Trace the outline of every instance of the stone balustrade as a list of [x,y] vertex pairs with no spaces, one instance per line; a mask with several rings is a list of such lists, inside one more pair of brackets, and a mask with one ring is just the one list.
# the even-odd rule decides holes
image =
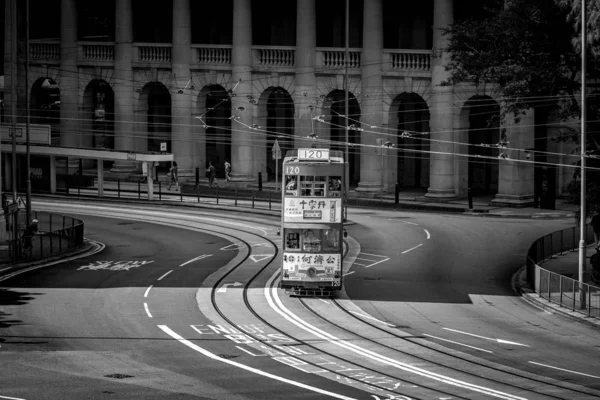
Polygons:
[[[317,68],[333,68],[337,69],[345,67],[345,48],[317,48],[316,60]],[[361,64],[361,49],[357,48],[351,48],[348,52],[348,68],[360,68]]]
[[295,61],[295,47],[269,46],[253,46],[252,50],[253,54],[253,64],[257,66],[284,67],[294,67]]
[[232,45],[192,45],[192,47],[195,51],[195,61],[197,64],[208,65],[230,65],[232,57],[231,55],[232,51]]
[[114,43],[98,42],[78,42],[79,52],[79,57],[84,60],[93,61],[114,61]]
[[37,41],[31,40],[29,44],[29,56],[30,60],[60,60],[60,41],[56,40],[50,41]]
[[172,57],[172,44],[152,43],[133,43],[134,51],[134,61],[137,62],[160,63],[171,63]]
[[385,59],[387,59],[386,66],[388,70],[399,71],[431,71],[431,58],[432,54],[431,50],[388,50],[384,50]]

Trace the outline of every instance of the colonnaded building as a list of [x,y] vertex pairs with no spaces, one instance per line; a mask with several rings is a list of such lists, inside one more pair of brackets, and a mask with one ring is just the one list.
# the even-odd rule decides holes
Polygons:
[[[25,79],[25,28],[18,29],[17,95],[19,122],[25,121],[27,91],[29,95],[31,123],[51,125],[53,146],[103,148],[133,151],[160,151],[162,143],[174,154],[182,178],[192,179],[197,166],[203,170],[211,160],[222,175],[224,160],[231,160],[233,182],[256,181],[259,172],[273,181],[277,165],[271,154],[276,139],[283,150],[313,145],[344,150],[348,136],[351,188],[364,197],[399,187],[421,189],[426,197],[443,201],[465,196],[469,186],[475,195],[489,195],[495,204],[530,205],[540,185],[558,194],[572,176],[572,168],[545,168],[542,175],[531,161],[570,165],[568,150],[548,139],[562,127],[547,122],[540,131],[537,115],[531,112],[517,124],[510,121],[502,126],[487,123],[499,111],[499,102],[492,86],[440,86],[446,78],[446,40],[440,29],[473,12],[468,3],[455,0],[424,0],[410,3],[393,0],[349,0],[348,59],[345,50],[345,0],[221,0],[215,1],[171,0],[149,3],[142,0],[110,0],[99,2],[68,0],[30,0],[29,70]],[[4,120],[9,123],[12,100],[10,54],[5,54],[5,97]],[[110,173],[122,176],[139,172],[140,164],[129,161],[110,164]],[[11,39],[10,14],[5,12],[5,50]],[[346,131],[345,107],[346,67],[348,72],[349,111]],[[19,25],[24,23],[24,2],[18,1]]]

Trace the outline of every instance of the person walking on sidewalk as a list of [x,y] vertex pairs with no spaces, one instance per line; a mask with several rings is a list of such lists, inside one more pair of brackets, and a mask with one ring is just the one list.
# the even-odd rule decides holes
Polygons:
[[212,161],[209,161],[209,169],[208,167],[209,173],[209,187],[212,187],[214,182],[217,187],[219,185],[215,182],[216,170],[216,169],[212,163]]
[[172,185],[175,184],[175,189],[179,191],[178,172],[178,168],[177,164],[174,160],[171,167],[169,170],[170,181],[169,182],[168,190],[171,190]]
[[593,231],[595,244],[595,249],[600,252],[600,213],[597,209],[596,211],[592,217],[590,223],[591,226]]
[[225,160],[225,165],[224,163],[225,171],[225,177],[226,181],[230,181],[231,165],[228,160]]

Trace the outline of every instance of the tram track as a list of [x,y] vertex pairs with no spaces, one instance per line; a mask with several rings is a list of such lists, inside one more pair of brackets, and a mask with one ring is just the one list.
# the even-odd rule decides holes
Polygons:
[[331,299],[332,303],[348,317],[403,342],[408,342],[422,348],[459,361],[471,364],[477,367],[496,372],[509,375],[515,378],[524,379],[534,382],[532,387],[543,386],[571,392],[563,395],[553,395],[550,390],[543,392],[525,388],[507,382],[507,380],[493,379],[481,372],[475,373],[454,367],[447,362],[442,364],[438,361],[407,352],[360,334],[326,318],[319,312],[309,305],[305,299],[299,298],[298,300],[306,310],[316,317],[339,329],[360,339],[374,344],[381,347],[385,351],[405,355],[461,373],[464,373],[502,385],[512,387],[518,390],[523,390],[550,398],[567,400],[581,398],[576,396],[591,396],[586,398],[597,398],[598,394],[595,390],[562,382],[506,367],[495,366],[491,363],[484,363],[458,355],[462,353],[445,351],[441,346],[429,346],[419,341],[417,336],[402,336],[375,324],[358,317],[348,310],[335,299]]

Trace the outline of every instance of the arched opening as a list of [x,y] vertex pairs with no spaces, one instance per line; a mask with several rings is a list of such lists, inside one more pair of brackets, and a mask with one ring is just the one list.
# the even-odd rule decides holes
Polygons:
[[[157,152],[161,151],[161,143],[166,143],[167,152],[172,152],[171,137],[171,99],[169,91],[162,83],[156,82],[150,82],[144,86],[143,93],[146,97],[147,105],[147,150]],[[157,169],[161,171],[167,170],[170,166],[165,163],[161,163]]]
[[[329,123],[330,129],[330,146],[332,150],[345,151],[346,138],[346,127],[345,108],[345,92],[342,90],[334,90],[327,95],[325,99],[324,108],[329,109],[330,115],[330,119]],[[360,180],[360,148],[356,145],[361,144],[360,131],[351,129],[347,131],[348,133],[349,185],[357,185]],[[348,108],[348,126],[354,126],[360,129],[360,121],[361,113],[359,104],[353,93],[349,93]]]
[[207,167],[210,160],[217,169],[217,177],[224,178],[224,168],[218,167],[224,165],[226,159],[231,162],[231,103],[227,92],[222,86],[216,85],[211,85],[206,95],[206,110],[203,118],[206,124],[205,135],[206,133],[206,163],[205,167]]
[[396,128],[398,137],[397,166],[398,183],[403,188],[420,188],[425,189],[429,187],[430,164],[429,159],[430,142],[429,127],[430,115],[428,106],[422,97],[414,93],[404,93],[397,96],[392,104],[393,120],[397,118]]
[[499,105],[492,98],[485,96],[476,96],[466,101],[465,110],[468,114],[468,133],[469,153],[467,184],[471,189],[473,196],[482,196],[495,195],[498,191],[498,181],[499,171],[498,158],[503,150],[496,146],[500,141],[499,116]]
[[57,145],[60,140],[60,92],[59,87],[53,79],[45,77],[37,79],[32,86],[30,94],[30,122],[36,124],[50,125],[51,129],[52,143]]
[[105,80],[94,80],[89,83],[84,92],[82,123],[82,132],[84,136],[83,142],[85,147],[103,148],[114,149],[114,93],[110,85]]
[[276,171],[281,177],[283,159],[274,160],[272,154],[274,144],[276,139],[281,149],[281,156],[285,155],[286,151],[294,147],[294,104],[291,95],[284,89],[280,87],[267,89],[266,114],[266,142],[266,164],[268,180],[275,180]]

